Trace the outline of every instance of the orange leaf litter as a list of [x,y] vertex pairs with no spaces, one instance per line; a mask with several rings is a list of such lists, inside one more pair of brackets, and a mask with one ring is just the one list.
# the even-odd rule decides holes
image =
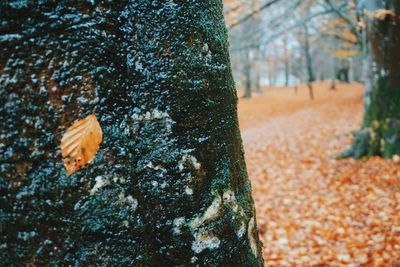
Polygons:
[[328,91],[329,83],[315,83],[315,101],[309,101],[306,86],[300,86],[296,96],[293,88],[264,88],[264,93],[249,99],[239,99],[239,117],[246,154],[246,160],[257,212],[257,220],[261,239],[264,244],[263,251],[265,266],[400,266],[400,168],[399,157],[388,159],[373,157],[367,160],[341,159],[333,159],[351,144],[351,132],[357,130],[361,124],[363,111],[363,93],[362,86],[358,84],[339,84],[337,91]]

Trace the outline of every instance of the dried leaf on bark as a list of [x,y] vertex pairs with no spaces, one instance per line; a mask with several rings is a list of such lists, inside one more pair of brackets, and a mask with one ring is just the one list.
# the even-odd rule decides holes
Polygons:
[[64,158],[64,165],[69,175],[70,175],[81,169],[85,168],[86,165],[93,160],[99,148],[99,146],[102,141],[102,129],[95,115],[92,114],[74,123],[65,133],[61,141],[62,156]]

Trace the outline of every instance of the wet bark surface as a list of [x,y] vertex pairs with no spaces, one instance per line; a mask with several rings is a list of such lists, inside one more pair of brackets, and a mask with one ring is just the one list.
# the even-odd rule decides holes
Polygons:
[[[0,261],[8,267],[29,264],[36,266],[201,266],[262,266],[262,261],[250,191],[237,122],[236,105],[237,99],[230,68],[226,33],[220,1],[58,1],[45,0],[41,1],[1,1],[0,6],[1,13],[0,38],[0,58],[0,156],[1,228]],[[75,174],[68,176],[63,166],[59,146],[63,132],[75,121],[93,112],[94,107],[103,130],[104,140],[93,162]]]

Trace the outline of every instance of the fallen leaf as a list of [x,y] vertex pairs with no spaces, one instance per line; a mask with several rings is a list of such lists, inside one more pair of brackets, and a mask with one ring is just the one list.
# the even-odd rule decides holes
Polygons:
[[62,158],[65,158],[64,165],[69,175],[85,167],[87,163],[91,162],[94,158],[99,148],[99,146],[102,141],[102,129],[95,115],[89,115],[83,119],[76,122],[66,131],[61,141]]

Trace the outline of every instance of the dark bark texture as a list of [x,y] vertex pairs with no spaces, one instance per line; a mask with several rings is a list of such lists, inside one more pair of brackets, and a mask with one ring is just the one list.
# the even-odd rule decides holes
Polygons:
[[[0,2],[0,172],[1,212],[0,263],[4,266],[263,266],[249,181],[247,177],[236,113],[237,98],[231,73],[221,1],[214,0],[196,1],[127,1],[20,0]],[[93,112],[94,108],[103,130],[104,140],[94,160],[82,170],[68,177],[63,165],[59,145],[63,132],[75,121]]]
[[367,26],[365,36],[365,41],[366,45],[364,49],[366,63],[365,84],[365,111],[363,124],[360,130],[355,133],[354,143],[351,148],[343,152],[342,156],[360,158],[365,156],[380,155],[378,156],[390,157],[394,154],[400,154],[400,41],[400,6],[400,1],[384,0],[375,0],[373,1],[364,1],[364,6],[370,14],[374,14],[378,9],[384,9],[392,11],[396,15],[388,14],[384,17],[376,18],[367,17]]

